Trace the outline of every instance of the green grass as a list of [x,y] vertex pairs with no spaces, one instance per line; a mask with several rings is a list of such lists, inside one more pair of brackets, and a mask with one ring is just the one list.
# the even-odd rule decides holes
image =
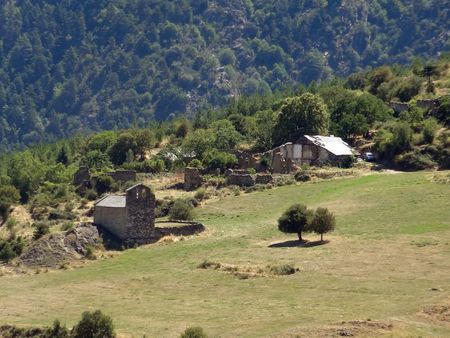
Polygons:
[[[43,274],[0,277],[0,323],[24,325],[50,325],[56,317],[71,326],[78,321],[82,311],[99,309],[112,316],[118,332],[125,336],[176,337],[188,326],[201,326],[211,335],[223,337],[246,337],[304,335],[320,336],[329,325],[351,320],[371,319],[394,324],[392,336],[450,336],[450,325],[420,315],[425,306],[450,305],[450,189],[448,185],[432,183],[424,172],[407,174],[375,175],[317,183],[310,183],[229,197],[210,203],[198,210],[197,217],[208,229],[205,234],[185,241],[130,250],[110,259],[92,262],[81,268]],[[329,244],[309,248],[293,247],[270,248],[271,244],[294,240],[295,236],[278,233],[276,220],[287,207],[298,201],[312,207],[323,206],[333,209],[337,218],[337,228],[334,234],[325,236]],[[277,266],[288,264],[301,269],[297,274],[281,277],[261,277],[242,280],[219,271],[198,269],[197,265],[205,260],[241,266]],[[317,235],[306,234],[306,239],[317,240]]]

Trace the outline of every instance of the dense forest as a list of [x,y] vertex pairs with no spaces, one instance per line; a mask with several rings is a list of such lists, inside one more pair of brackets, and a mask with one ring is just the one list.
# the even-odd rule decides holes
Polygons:
[[273,1],[251,0],[84,0],[3,0],[0,5],[0,151],[92,131],[146,126],[152,120],[162,120],[186,113],[191,116],[198,111],[226,105],[231,99],[253,94],[276,95],[276,90],[327,80],[334,75],[345,76],[354,71],[376,67],[385,63],[410,63],[417,56],[432,58],[449,49],[450,2],[433,0],[357,0],[291,0]]

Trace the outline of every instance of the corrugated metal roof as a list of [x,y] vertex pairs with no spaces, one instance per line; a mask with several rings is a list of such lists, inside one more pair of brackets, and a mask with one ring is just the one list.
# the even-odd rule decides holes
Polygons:
[[120,195],[109,195],[102,199],[96,203],[96,206],[100,207],[117,208],[125,208],[126,206],[126,196]]
[[331,153],[337,156],[349,155],[353,155],[351,147],[345,142],[341,138],[332,136],[313,136],[305,135],[306,138],[315,144],[325,149]]

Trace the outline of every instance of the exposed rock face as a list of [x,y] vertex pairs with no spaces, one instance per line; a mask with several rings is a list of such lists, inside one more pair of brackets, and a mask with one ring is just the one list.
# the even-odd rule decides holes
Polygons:
[[37,266],[54,267],[60,264],[68,261],[79,260],[86,256],[88,248],[96,245],[100,239],[98,231],[96,227],[91,225],[83,225],[63,233],[57,233],[46,236],[32,243],[26,251],[19,259],[20,262],[28,266]]

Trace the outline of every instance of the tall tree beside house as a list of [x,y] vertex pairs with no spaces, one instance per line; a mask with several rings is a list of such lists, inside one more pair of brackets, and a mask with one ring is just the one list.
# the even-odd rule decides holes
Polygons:
[[307,134],[316,135],[327,135],[330,121],[330,116],[326,105],[320,96],[310,93],[305,93],[300,96],[285,99],[278,117],[278,120],[274,128],[273,139],[274,145],[278,145],[290,141],[295,141],[299,136]]

